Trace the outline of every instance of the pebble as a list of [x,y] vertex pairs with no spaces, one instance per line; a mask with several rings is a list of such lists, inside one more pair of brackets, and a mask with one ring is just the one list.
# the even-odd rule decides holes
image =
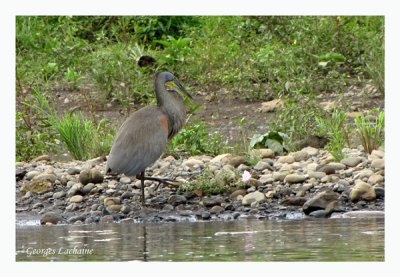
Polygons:
[[375,200],[376,196],[376,194],[374,188],[369,184],[362,181],[358,181],[352,189],[350,193],[350,198],[352,202],[356,202],[360,200],[364,200],[369,201]]
[[261,156],[262,160],[264,158],[274,158],[275,154],[273,150],[271,149],[265,148],[261,148],[263,149],[258,149],[252,150],[256,153]]
[[383,176],[378,174],[373,174],[375,175],[371,175],[368,180],[368,183],[372,185],[379,184],[377,183],[382,183],[384,181],[384,177]]
[[290,154],[293,156],[295,162],[298,162],[307,160],[309,158],[309,154],[305,151],[300,151],[296,152]]
[[299,183],[305,181],[307,177],[303,175],[295,174],[290,174],[285,177],[284,181],[288,183]]
[[242,200],[242,205],[249,205],[253,202],[257,202],[258,203],[266,199],[266,197],[264,193],[257,191],[250,193],[245,195]]
[[219,214],[223,212],[224,210],[224,208],[218,205],[214,206],[208,211],[212,214]]
[[336,170],[334,166],[327,164],[329,165],[320,165],[316,167],[316,171],[321,172],[322,172],[328,175],[333,174],[337,173],[336,172]]
[[272,167],[269,164],[269,163],[263,161],[259,161],[254,167],[254,171],[255,170],[261,171],[265,169],[269,169]]
[[242,196],[246,195],[246,190],[242,189],[238,189],[236,190],[229,195],[229,198],[232,199],[236,199],[238,195],[242,195]]
[[123,177],[121,177],[119,181],[120,181],[121,184],[130,184],[132,182],[130,178],[125,176]]
[[290,164],[291,164],[295,162],[295,160],[293,156],[289,155],[285,156],[282,156],[278,158],[277,162],[280,163],[285,164],[283,163]]
[[33,170],[35,171],[30,171],[26,173],[25,178],[27,180],[32,180],[34,177],[39,175],[41,173],[38,171]]
[[375,159],[377,160],[373,160],[371,163],[371,167],[377,169],[383,169],[385,168],[385,164],[383,159]]
[[356,166],[362,161],[361,158],[357,157],[347,157],[349,158],[345,158],[340,161],[340,163],[341,163],[349,167],[354,167]]
[[73,175],[78,174],[81,172],[81,169],[76,167],[70,167],[72,168],[68,168],[67,172],[69,175]]
[[72,196],[69,200],[70,203],[79,203],[83,201],[83,196],[81,195],[76,195]]
[[95,186],[93,183],[89,183],[82,188],[82,192],[85,194],[89,194],[91,191]]
[[171,195],[168,199],[168,203],[174,206],[176,206],[180,204],[183,204],[187,202],[187,200],[185,196],[176,194],[177,195]]
[[60,214],[53,212],[48,212],[44,214],[43,214],[40,219],[40,224],[43,225],[48,224],[46,223],[56,224],[63,221],[63,220]]
[[66,193],[65,191],[58,191],[60,192],[56,192],[53,194],[53,198],[55,199],[58,199],[64,197],[65,197]]

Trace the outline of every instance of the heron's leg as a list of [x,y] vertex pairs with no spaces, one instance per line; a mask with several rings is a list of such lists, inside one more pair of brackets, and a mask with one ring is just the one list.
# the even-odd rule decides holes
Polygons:
[[144,179],[145,181],[144,171],[140,173],[141,185],[141,196],[142,204],[144,207],[145,202],[144,187]]

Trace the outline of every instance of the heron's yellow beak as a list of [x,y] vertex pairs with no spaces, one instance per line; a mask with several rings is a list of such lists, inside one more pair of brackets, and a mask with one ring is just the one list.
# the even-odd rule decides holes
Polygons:
[[178,80],[174,79],[176,80],[166,82],[165,85],[166,88],[168,89],[177,91],[185,94],[190,98],[192,99],[192,97],[189,93]]

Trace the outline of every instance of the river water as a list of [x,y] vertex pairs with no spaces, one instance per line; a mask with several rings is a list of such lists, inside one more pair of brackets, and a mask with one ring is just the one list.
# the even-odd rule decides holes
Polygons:
[[346,219],[332,219],[270,220],[250,220],[194,222],[138,223],[131,222],[102,224],[41,226],[37,225],[16,225],[16,261],[180,261],[384,261],[384,218],[356,219],[352,218]]

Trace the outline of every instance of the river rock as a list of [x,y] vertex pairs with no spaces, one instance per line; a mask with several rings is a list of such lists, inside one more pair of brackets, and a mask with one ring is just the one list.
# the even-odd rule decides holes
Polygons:
[[266,148],[262,148],[260,149],[254,149],[253,152],[260,156],[262,159],[265,158],[274,158],[275,154],[273,150],[271,149]]
[[309,174],[309,178],[314,178],[319,180],[325,177],[326,175],[326,173],[317,171],[315,172],[310,172]]
[[352,189],[350,193],[350,198],[352,202],[356,202],[360,200],[371,201],[375,200],[376,199],[376,195],[375,191],[371,185],[362,181],[360,181],[356,183],[356,184]]
[[60,192],[56,192],[53,194],[53,198],[55,199],[58,199],[64,197],[65,197],[66,193],[65,191],[58,191]]
[[71,167],[69,168],[68,168],[67,172],[69,175],[73,175],[78,174],[80,173],[81,169],[76,167]]
[[290,197],[283,199],[280,203],[281,205],[292,206],[303,206],[307,201],[307,199],[303,197],[299,197],[295,196],[296,197]]
[[351,212],[346,212],[341,215],[340,217],[345,218],[383,218],[385,214],[384,211],[349,211]]
[[97,169],[93,168],[95,169],[91,169],[91,180],[94,184],[101,183],[103,182],[104,178],[103,174],[101,174],[101,172]]
[[291,184],[294,183],[299,183],[304,181],[305,179],[306,181],[306,176],[298,174],[290,174],[285,177],[284,181]]
[[243,164],[245,161],[245,157],[241,156],[232,156],[228,161],[227,163],[230,165],[231,165],[236,168],[237,167],[241,164]]
[[361,158],[357,157],[348,157],[343,159],[339,162],[349,167],[354,167],[358,165],[362,160]]
[[129,177],[125,176],[123,177],[121,177],[119,181],[121,184],[130,184],[132,181]]
[[338,193],[331,191],[325,191],[320,193],[319,193],[314,196],[305,202],[303,206],[303,212],[307,215],[314,211],[319,210],[325,210],[331,212],[335,206],[340,195]]
[[186,197],[182,195],[178,195],[179,194],[175,195],[171,195],[168,199],[168,203],[174,206],[176,206],[180,204],[185,204],[187,201]]
[[130,206],[128,205],[122,205],[120,209],[121,212],[125,214],[129,214],[132,210]]
[[110,205],[106,207],[107,211],[109,211],[111,213],[117,213],[121,211],[122,205],[118,204],[114,204],[116,205]]
[[278,158],[277,162],[280,163],[284,163],[291,164],[295,162],[295,160],[293,156],[289,155],[285,156],[282,156]]
[[106,215],[101,217],[99,222],[102,223],[112,223],[114,220],[112,215]]
[[39,175],[41,173],[38,171],[35,170],[27,172],[25,176],[26,180],[31,180],[35,177]]
[[338,171],[346,169],[346,165],[342,164],[344,163],[335,162],[331,162],[327,164],[335,169],[335,171]]
[[374,187],[374,188],[377,200],[379,198],[383,199],[384,197],[385,191],[383,187],[375,186]]
[[203,206],[207,207],[211,207],[217,205],[221,205],[224,201],[224,200],[221,196],[217,195],[217,196],[204,197],[202,200],[202,202]]
[[371,167],[375,169],[383,169],[385,168],[385,164],[383,159],[375,159],[377,160],[373,160],[371,163]]
[[333,174],[335,174],[336,170],[334,166],[327,164],[321,164],[323,165],[319,165],[316,167],[316,171],[321,172],[322,172],[328,175]]
[[80,172],[79,178],[80,184],[81,182],[84,186],[85,185],[91,182],[92,183],[96,184],[98,183],[102,183],[104,179],[104,177],[100,172],[100,171],[94,168],[92,169],[85,169]]
[[70,203],[79,203],[83,201],[83,196],[81,195],[76,195],[72,196],[69,200]]
[[124,192],[121,196],[121,199],[128,199],[133,197],[134,195],[134,193],[129,191]]
[[210,159],[210,164],[218,164],[218,163],[223,165],[224,163],[225,165],[232,156],[232,155],[228,153],[226,154],[221,154],[215,157],[211,160]]
[[57,179],[57,178],[54,174],[42,173],[44,174],[40,174],[36,176],[31,180],[35,181],[46,180],[52,183],[54,183]]
[[383,182],[384,181],[384,177],[382,175],[376,174],[374,174],[370,176],[368,180],[368,183],[372,185],[378,184]]
[[306,147],[301,150],[301,151],[305,152],[310,156],[315,156],[319,154],[319,149],[309,146]]
[[182,166],[186,166],[190,168],[204,167],[204,162],[201,160],[199,160],[194,158],[190,158],[186,160],[182,163]]
[[224,208],[218,205],[213,206],[209,211],[211,214],[219,214],[223,212],[224,210]]
[[105,197],[103,201],[104,205],[104,206],[108,207],[109,206],[115,205],[119,205],[121,202],[120,198],[116,197]]
[[246,195],[246,190],[242,189],[238,189],[236,190],[229,195],[229,198],[234,200],[236,199],[238,195],[242,195],[242,196]]
[[47,192],[52,191],[53,187],[53,182],[52,182],[48,180],[34,180],[27,183],[22,186],[21,190],[25,193],[29,191],[35,193],[43,193]]
[[372,150],[371,155],[372,156],[374,156],[378,158],[383,159],[385,154],[385,152],[381,150]]
[[273,172],[272,175],[273,180],[276,181],[283,181],[288,174],[284,172]]
[[63,221],[62,216],[55,212],[48,212],[44,214],[43,214],[40,219],[40,224],[43,225],[48,224],[46,223],[56,224]]
[[82,193],[82,189],[83,187],[81,183],[74,183],[70,189],[68,191],[66,196],[69,197],[74,196],[72,195],[80,194]]
[[293,157],[296,163],[297,162],[304,161],[308,159],[309,157],[308,153],[305,151],[297,151],[299,152],[294,152],[290,154],[293,156]]
[[89,183],[82,188],[82,192],[85,194],[89,194],[91,191],[95,186],[93,183]]
[[51,157],[48,155],[42,155],[40,156],[39,156],[35,158],[31,161],[32,163],[42,161],[51,161]]
[[269,163],[263,161],[259,161],[254,167],[254,171],[255,170],[261,171],[265,169],[269,169],[272,167],[269,164]]
[[257,191],[250,193],[244,196],[242,200],[242,205],[249,205],[254,202],[255,202],[259,203],[265,200],[266,198],[264,193]]
[[268,174],[266,175],[261,175],[259,179],[259,182],[261,182],[261,184],[269,184],[273,183],[274,179],[273,180],[272,174]]

